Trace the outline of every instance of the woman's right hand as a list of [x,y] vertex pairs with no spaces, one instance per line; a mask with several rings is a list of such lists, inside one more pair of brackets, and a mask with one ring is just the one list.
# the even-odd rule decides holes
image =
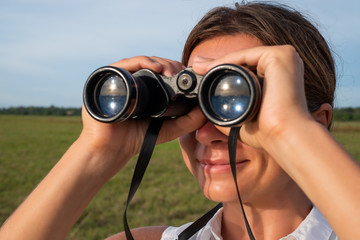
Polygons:
[[[91,153],[104,156],[104,161],[108,164],[102,164],[103,167],[111,171],[110,176],[119,171],[127,162],[131,157],[139,153],[149,123],[149,119],[129,119],[123,122],[111,123],[102,123],[93,119],[83,107],[82,114],[83,126],[83,130],[79,139],[85,142],[88,149]],[[185,67],[179,62],[157,57],[140,56],[121,60],[110,65],[122,68],[132,73],[144,68],[146,68],[165,76],[173,76]],[[158,143],[167,142],[189,132],[193,131],[201,126],[205,120],[199,109],[195,109],[188,114],[174,119],[166,120],[163,125],[158,138]]]

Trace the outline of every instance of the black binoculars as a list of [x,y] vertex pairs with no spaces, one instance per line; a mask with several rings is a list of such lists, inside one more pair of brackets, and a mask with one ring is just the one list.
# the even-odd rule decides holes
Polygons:
[[196,74],[191,67],[186,69],[171,77],[162,76],[148,69],[142,69],[132,74],[121,68],[109,66],[102,67],[94,71],[89,77],[84,88],[83,98],[85,107],[91,116],[95,119],[102,122],[110,122],[123,121],[130,118],[150,117],[154,118],[165,117],[175,117],[183,115],[190,111],[195,105],[199,105],[206,118],[211,122],[220,126],[237,126],[254,117],[258,111],[261,100],[261,82],[254,73],[243,67],[231,64],[223,64],[213,68],[203,76]]

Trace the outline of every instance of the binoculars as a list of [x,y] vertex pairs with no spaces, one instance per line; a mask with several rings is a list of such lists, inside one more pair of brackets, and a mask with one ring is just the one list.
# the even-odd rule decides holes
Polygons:
[[207,119],[214,124],[221,126],[237,126],[254,117],[258,111],[261,100],[261,80],[251,71],[241,66],[230,64],[223,64],[213,68],[203,76],[195,73],[190,66],[172,77],[163,76],[148,69],[141,69],[133,74],[121,68],[109,66],[102,67],[94,71],[87,80],[84,89],[83,98],[85,107],[90,115],[95,119],[102,122],[112,122],[123,121],[130,118],[138,118],[149,117],[153,118],[181,116],[189,112],[194,106],[198,105]]

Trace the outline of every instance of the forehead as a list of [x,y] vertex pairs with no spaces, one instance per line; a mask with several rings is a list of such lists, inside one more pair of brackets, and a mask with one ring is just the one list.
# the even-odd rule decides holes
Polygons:
[[206,40],[195,47],[190,56],[188,63],[189,66],[191,66],[195,58],[216,59],[233,52],[244,49],[251,48],[263,45],[260,40],[252,36],[245,34],[239,34],[237,35],[226,35],[213,38]]

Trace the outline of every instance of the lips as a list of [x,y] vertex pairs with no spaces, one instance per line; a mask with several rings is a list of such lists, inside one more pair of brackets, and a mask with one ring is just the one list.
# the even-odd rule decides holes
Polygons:
[[[223,159],[201,159],[203,160],[199,160],[201,166],[206,173],[218,174],[223,173],[227,173],[231,172],[231,168],[229,160]],[[236,167],[237,169],[243,167],[247,162],[248,164],[249,160],[238,160],[236,163]]]

